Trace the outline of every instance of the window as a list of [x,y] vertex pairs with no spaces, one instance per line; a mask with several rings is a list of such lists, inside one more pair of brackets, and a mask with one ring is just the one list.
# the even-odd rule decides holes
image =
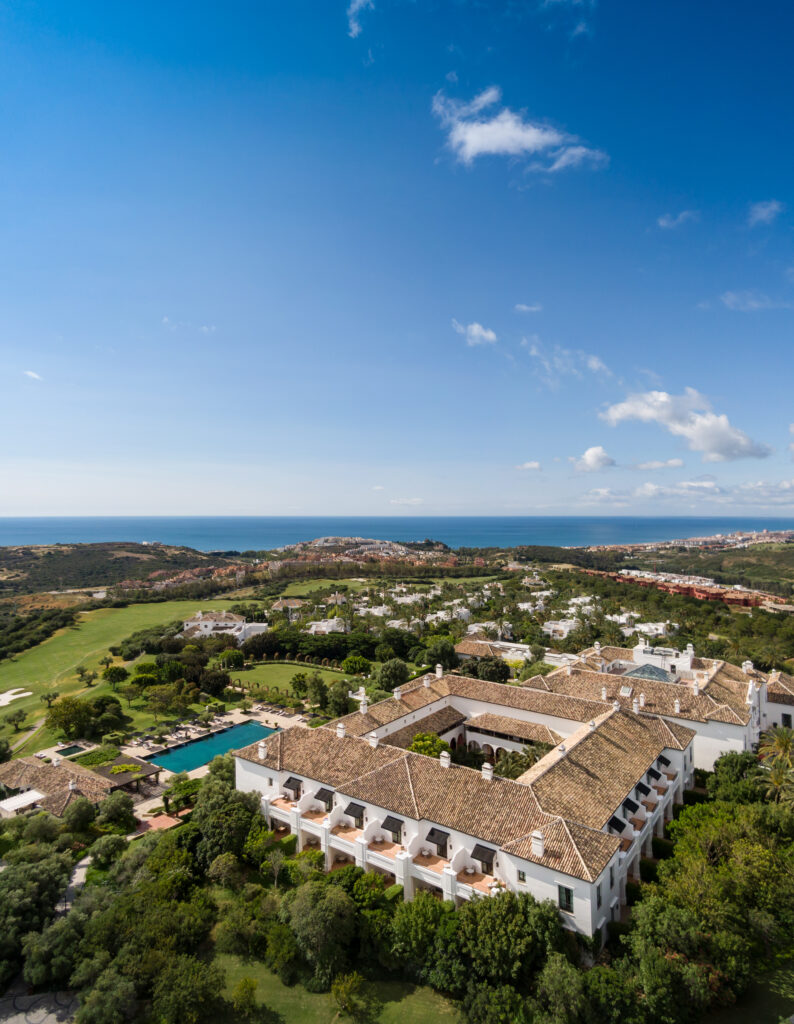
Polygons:
[[569,913],[573,913],[573,890],[563,886],[558,886],[558,904],[560,909],[565,912]]
[[522,870],[518,870],[518,883],[526,883],[526,872]]
[[610,879],[610,889],[614,888],[615,881],[614,866],[610,865],[609,877]]
[[597,907],[600,908],[602,904],[602,895],[601,884],[599,883],[596,888],[596,897]]
[[782,714],[782,726],[786,728],[792,728],[792,716],[789,712],[789,714]]

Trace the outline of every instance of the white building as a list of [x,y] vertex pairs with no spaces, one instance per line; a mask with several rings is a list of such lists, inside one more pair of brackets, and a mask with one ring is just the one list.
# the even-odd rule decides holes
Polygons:
[[333,633],[345,633],[347,630],[346,624],[342,618],[334,618],[309,622],[305,630],[314,635],[327,635]]
[[579,627],[580,623],[578,619],[568,618],[569,619],[550,620],[544,623],[541,628],[544,633],[551,637],[558,639],[566,639],[570,633]]
[[269,627],[267,623],[249,623],[243,617],[227,611],[199,611],[191,619],[183,621],[182,637],[187,638],[195,637],[200,638],[214,636],[230,636],[234,638],[238,646],[251,637],[267,632]]

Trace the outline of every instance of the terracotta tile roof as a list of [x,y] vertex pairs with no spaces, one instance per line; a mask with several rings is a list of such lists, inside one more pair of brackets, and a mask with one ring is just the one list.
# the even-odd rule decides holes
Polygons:
[[414,737],[419,733],[431,732],[441,734],[463,723],[466,719],[466,715],[453,707],[448,706],[432,713],[383,737],[383,742],[395,747],[404,748],[409,747]]
[[500,651],[494,647],[485,639],[480,639],[471,637],[467,637],[455,645],[455,652],[459,655],[465,657],[483,657],[488,656],[497,657],[501,656]]
[[695,732],[675,723],[675,734],[662,719],[648,715],[611,711],[592,726],[586,725],[564,740],[564,751],[558,746],[517,780],[529,784],[535,793],[543,810],[600,830],[664,750],[672,747],[680,749],[693,739]]
[[[457,696],[469,698],[492,704],[501,709],[513,708],[574,721],[585,722],[605,711],[606,707],[600,699],[575,697],[525,686],[514,686],[450,674],[437,679],[432,673],[402,688],[400,699],[389,698],[371,706],[365,714],[354,712],[342,718],[349,735],[363,736],[445,698]],[[335,729],[335,721],[324,728]]]
[[[697,698],[693,693],[691,683],[669,683],[645,679],[639,680],[614,674],[586,670],[575,664],[569,676],[564,669],[546,675],[545,681],[555,694],[563,694],[580,698],[601,699],[602,687],[606,688],[607,702],[618,701],[624,709],[631,710],[634,697],[645,694],[644,712],[703,722],[713,720],[745,726],[750,720],[750,713],[743,699],[739,700],[735,688],[709,682],[701,687]],[[631,695],[621,695],[620,688],[629,685],[632,689]],[[675,699],[680,700],[680,712],[675,711]]]
[[[11,789],[35,789],[46,795],[39,805],[59,817],[74,799],[83,796],[93,803],[99,803],[108,795],[112,787],[112,783],[79,764],[63,760],[58,765],[45,763],[34,757],[21,757],[0,765],[0,783]],[[74,789],[69,788],[70,781],[76,785]]]
[[528,742],[540,742],[555,745],[563,738],[545,725],[525,721],[505,716],[488,713],[483,713],[467,720],[466,724],[467,728],[478,729],[483,729],[505,736],[514,736]]
[[794,705],[794,677],[780,671],[776,671],[769,674],[767,690],[768,700],[774,703],[789,705]]
[[548,849],[540,859],[527,855],[527,859],[589,881],[598,876],[618,847],[618,838],[563,821],[541,811],[531,787],[504,778],[485,779],[481,772],[455,765],[443,768],[438,760],[398,749],[381,742],[375,749],[367,741],[350,735],[341,738],[329,730],[295,726],[267,739],[265,759],[258,758],[258,742],[233,753],[239,757],[275,770],[292,772],[335,788],[346,797],[361,800],[415,821],[425,820],[443,828],[455,829],[489,844],[505,847],[523,841],[528,850],[531,831],[540,827],[549,837]]

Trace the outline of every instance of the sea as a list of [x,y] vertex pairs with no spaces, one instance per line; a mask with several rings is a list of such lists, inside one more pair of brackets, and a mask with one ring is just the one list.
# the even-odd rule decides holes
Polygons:
[[794,519],[755,517],[505,516],[412,516],[390,517],[339,516],[187,517],[0,517],[0,546],[117,542],[157,542],[193,548],[202,551],[237,552],[271,550],[325,536],[358,537],[398,541],[439,540],[452,547],[514,547],[520,545],[543,545],[569,547],[661,541],[742,532],[794,530]]

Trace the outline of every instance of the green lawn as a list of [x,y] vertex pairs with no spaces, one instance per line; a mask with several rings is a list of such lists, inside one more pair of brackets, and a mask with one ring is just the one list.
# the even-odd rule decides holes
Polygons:
[[[19,699],[0,711],[0,735],[15,740],[11,728],[3,722],[3,716],[12,710],[23,709],[30,715],[23,728],[23,733],[46,715],[46,708],[39,695],[56,689],[61,695],[85,692],[96,693],[106,692],[104,684],[87,690],[74,672],[81,664],[92,670],[101,671],[99,659],[107,653],[108,647],[116,644],[135,631],[180,619],[186,619],[202,608],[223,609],[235,602],[227,600],[204,600],[199,601],[175,601],[135,605],[119,609],[101,609],[80,614],[76,625],[61,630],[40,644],[10,659],[0,662],[0,693],[17,687],[31,692],[32,696]],[[38,734],[25,745],[25,753],[30,753],[47,745]]]
[[[226,972],[226,993],[228,997],[241,977],[248,976],[258,981],[257,995],[259,1000],[280,1017],[285,1024],[329,1024],[340,1019],[329,995],[309,993],[300,985],[287,987],[261,964],[255,961],[247,963],[237,956],[221,954],[215,960]],[[458,1017],[451,1003],[427,987],[418,987],[402,981],[386,981],[377,983],[376,988],[385,1008],[378,1018],[379,1024],[432,1024],[457,1021]]]
[[794,962],[790,961],[754,982],[743,998],[735,1005],[710,1014],[704,1019],[704,1024],[745,1024],[750,1020],[755,1024],[777,1024],[782,1019],[787,1019],[794,1014]]
[[234,671],[230,673],[234,682],[239,679],[242,685],[247,686],[262,684],[270,686],[278,686],[282,694],[291,693],[290,680],[297,672],[303,672],[309,676],[318,670],[326,682],[330,684],[339,680],[351,678],[342,672],[324,668],[317,668],[310,664],[287,664],[265,663],[255,665],[249,669],[238,672]]
[[371,586],[378,586],[380,582],[374,579],[362,581],[355,579],[342,579],[338,580],[323,578],[297,581],[288,584],[282,592],[282,597],[303,597],[325,588],[334,588],[334,591],[342,589],[342,592],[350,592],[355,593],[366,589]]

